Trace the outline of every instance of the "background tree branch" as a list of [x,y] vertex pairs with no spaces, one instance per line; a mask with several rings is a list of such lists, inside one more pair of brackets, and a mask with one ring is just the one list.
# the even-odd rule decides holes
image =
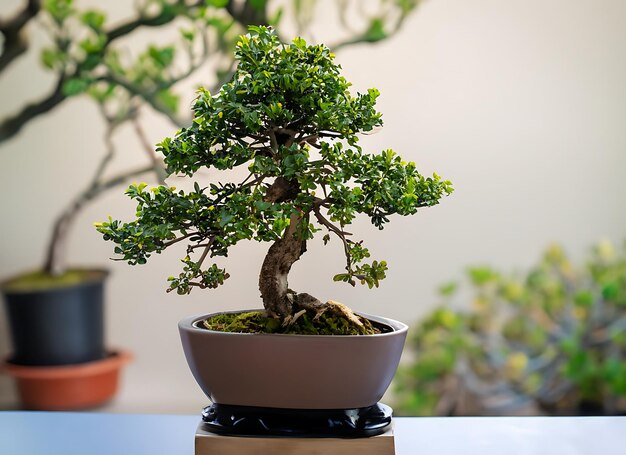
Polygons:
[[[87,77],[85,85],[91,80],[106,80],[140,97],[155,110],[165,115],[178,127],[184,126],[187,120],[179,118],[153,93],[145,88],[109,71],[102,71],[102,63],[109,53],[110,44],[129,36],[142,27],[157,28],[173,23],[179,18],[199,21],[204,29],[215,27],[220,48],[211,55],[230,53],[232,44],[227,37],[233,22],[243,31],[249,25],[273,25],[282,17],[282,7],[270,15],[267,2],[229,0],[224,7],[206,7],[203,0],[187,2],[182,0],[175,3],[157,1],[158,10],[149,14],[140,9],[135,16],[116,26],[101,30],[93,23],[88,25],[94,29],[100,41],[98,49],[88,52],[84,58],[56,68],[57,81],[49,93],[36,101],[25,104],[14,113],[6,116],[0,123],[0,144],[14,137],[33,120],[51,111],[71,96],[66,86],[76,79]],[[400,29],[409,13],[414,10],[421,0],[413,0],[397,3],[380,0],[378,12],[372,16],[362,10],[358,2],[337,2],[337,8],[343,26],[350,32],[350,36],[330,47],[335,50],[360,43],[374,43],[391,37]],[[29,49],[24,28],[33,18],[42,15],[53,15],[53,22],[65,33],[63,22],[65,18],[54,17],[53,7],[38,0],[28,0],[25,6],[10,20],[0,21],[0,30],[5,39],[3,51],[0,57],[0,73],[8,68],[14,60]],[[305,7],[296,1],[294,5],[294,15],[300,29],[303,33],[314,18],[314,3]],[[348,18],[356,14],[369,23],[364,30],[352,31]],[[215,87],[219,87],[232,73],[233,69],[231,61],[226,69],[216,73]],[[59,49],[64,52],[73,44],[85,45],[81,42],[74,44],[71,37],[57,38]],[[69,17],[85,17],[70,9],[65,13]],[[191,65],[187,76],[192,74],[202,65]],[[170,87],[185,77],[171,80]],[[202,64],[209,58],[210,54],[206,50]]]
[[41,0],[28,0],[27,5],[12,18],[6,21],[0,21],[0,33],[4,36],[3,50],[0,56],[0,73],[14,61],[18,57],[28,50],[28,42],[23,30],[26,25],[38,14],[41,8]]

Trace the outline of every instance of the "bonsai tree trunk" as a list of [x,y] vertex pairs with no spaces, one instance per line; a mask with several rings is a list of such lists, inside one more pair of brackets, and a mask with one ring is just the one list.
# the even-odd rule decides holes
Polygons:
[[[303,223],[308,223],[308,213],[294,213],[290,218],[290,224],[282,238],[274,242],[269,249],[262,265],[259,280],[259,286],[264,307],[269,316],[280,318],[285,326],[291,324],[308,310],[313,312],[315,320],[328,310],[340,317],[347,320],[352,326],[363,327],[363,323],[347,306],[331,300],[324,303],[307,293],[297,293],[288,288],[288,275],[292,266],[306,251],[306,240],[298,238]],[[299,191],[297,184],[279,176],[267,190],[265,200],[269,202],[281,202],[293,198]]]
[[[273,243],[264,259],[259,278],[259,287],[264,306],[269,315],[285,320],[292,316],[294,308],[294,293],[288,288],[288,275],[292,265],[297,261],[306,250],[306,241],[298,237],[299,226],[308,218],[305,213],[291,215],[289,228],[285,232],[282,238]],[[288,180],[283,177],[279,177],[268,187],[265,197],[265,201],[274,203],[288,201],[297,195],[299,190],[298,183]]]
[[291,223],[281,239],[277,240],[269,249],[262,266],[259,281],[259,287],[265,309],[271,315],[284,319],[293,315],[294,298],[288,287],[288,274],[292,266],[306,250],[306,241],[299,239],[297,235],[298,227],[302,221],[302,215],[292,215]]

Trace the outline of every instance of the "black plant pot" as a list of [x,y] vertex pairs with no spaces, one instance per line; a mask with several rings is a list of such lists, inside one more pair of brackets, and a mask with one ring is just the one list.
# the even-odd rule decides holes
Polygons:
[[52,289],[28,290],[13,290],[8,287],[2,289],[9,322],[14,352],[10,360],[12,364],[44,366],[77,364],[101,359],[105,357],[103,311],[104,287],[107,271],[94,271],[82,282],[68,286]]

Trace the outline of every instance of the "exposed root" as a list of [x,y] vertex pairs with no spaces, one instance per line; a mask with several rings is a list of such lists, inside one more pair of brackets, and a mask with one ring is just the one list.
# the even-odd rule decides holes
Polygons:
[[341,303],[331,300],[329,300],[326,304],[330,309],[332,311],[336,314],[344,317],[348,320],[359,326],[359,327],[363,327],[363,324],[359,317],[355,315],[351,309],[345,305]]
[[290,316],[287,316],[284,320],[282,324],[282,327],[287,327],[293,325],[302,315],[306,314],[307,309],[303,309],[298,312]]
[[364,324],[359,317],[355,315],[351,309],[342,303],[332,300],[322,303],[321,301],[307,293],[299,293],[289,290],[287,297],[294,309],[301,309],[285,319],[282,326],[287,326],[292,324],[307,311],[310,311],[314,314],[313,321],[318,321],[324,313],[329,312],[350,322],[350,323],[362,328]]

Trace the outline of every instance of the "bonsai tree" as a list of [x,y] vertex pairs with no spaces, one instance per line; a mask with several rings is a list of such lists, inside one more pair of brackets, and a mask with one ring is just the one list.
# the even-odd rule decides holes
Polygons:
[[[452,306],[441,307],[425,318],[415,331],[411,344],[416,356],[412,364],[402,369],[397,380],[400,413],[421,415],[512,414],[526,413],[549,414],[619,414],[626,411],[626,250],[617,251],[610,243],[601,243],[595,247],[591,256],[582,267],[574,265],[557,245],[549,248],[539,263],[524,277],[500,273],[489,267],[476,267],[469,269],[472,309],[468,311],[454,310]],[[445,285],[441,292],[448,302],[456,292],[456,285]]]
[[201,168],[228,170],[246,165],[249,174],[238,183],[196,182],[194,190],[186,193],[164,185],[148,190],[145,184],[131,185],[126,193],[137,202],[137,219],[128,223],[112,220],[97,224],[97,230],[116,244],[115,253],[132,265],[145,263],[148,257],[182,241],[188,242],[182,273],[169,278],[169,289],[185,295],[195,288],[216,288],[228,278],[228,273],[217,264],[205,265],[206,258],[227,256],[230,248],[242,240],[253,240],[271,243],[260,272],[259,286],[266,314],[288,326],[307,312],[316,320],[328,309],[359,327],[363,323],[346,308],[332,301],[324,303],[307,293],[292,291],[288,285],[288,275],[292,266],[306,250],[308,240],[321,230],[325,231],[324,244],[333,236],[338,239],[346,258],[344,270],[333,277],[337,281],[378,286],[387,269],[386,261],[368,261],[370,254],[362,241],[354,240],[346,228],[358,214],[366,214],[375,226],[382,230],[393,214],[412,215],[420,208],[437,204],[442,197],[452,191],[451,184],[438,176],[426,177],[419,174],[413,162],[405,162],[392,149],[373,155],[363,153],[357,135],[382,125],[381,114],[374,109],[379,92],[375,89],[354,95],[349,92],[350,83],[343,77],[331,51],[323,45],[308,46],[302,37],[284,45],[271,28],[250,26],[250,34],[241,37],[235,51],[237,66],[231,79],[214,95],[201,88],[193,107],[194,117],[192,125],[160,143],[157,150],[163,154],[168,172],[193,176]]
[[[35,52],[39,54],[43,72],[47,72],[55,79],[50,89],[34,101],[28,101],[0,120],[0,145],[12,139],[36,120],[79,96],[87,96],[97,105],[105,125],[102,154],[95,159],[93,175],[55,219],[42,266],[43,273],[29,278],[54,280],[68,271],[65,258],[70,230],[77,216],[84,207],[110,189],[138,178],[147,178],[162,182],[165,175],[162,161],[158,159],[143,126],[145,112],[152,112],[162,116],[176,127],[188,126],[191,118],[178,110],[182,100],[176,90],[179,83],[206,73],[208,62],[215,87],[219,87],[231,77],[233,66],[232,51],[239,35],[250,25],[296,26],[300,33],[306,33],[316,17],[316,2],[293,1],[288,5],[269,5],[266,0],[155,0],[137,1],[128,15],[116,22],[109,19],[105,10],[83,6],[72,0],[24,0],[14,13],[5,10],[0,18],[0,74],[10,72],[25,54]],[[419,5],[419,0],[388,1],[380,0],[368,12],[355,6],[355,2],[340,2],[326,8],[325,14],[336,14],[341,18],[342,36],[332,47],[337,49],[359,44],[380,42],[397,33],[406,18]],[[136,133],[139,153],[146,153],[145,163],[113,173],[110,166],[120,152],[115,145],[115,135],[126,126]],[[163,45],[150,44],[136,54],[126,52],[127,43],[139,33],[152,33],[155,37],[175,27],[180,31],[178,39]],[[28,38],[35,27],[41,32],[43,44],[40,48]]]

